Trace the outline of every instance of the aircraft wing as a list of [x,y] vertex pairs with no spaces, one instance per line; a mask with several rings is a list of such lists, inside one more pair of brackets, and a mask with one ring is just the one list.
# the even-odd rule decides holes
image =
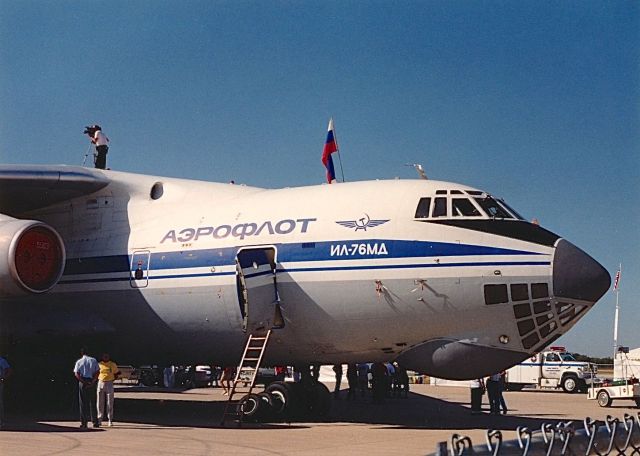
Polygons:
[[0,213],[11,215],[16,215],[32,210],[44,207],[83,195],[90,194],[99,190],[109,184],[110,179],[100,171],[94,169],[75,166],[53,165],[0,165]]

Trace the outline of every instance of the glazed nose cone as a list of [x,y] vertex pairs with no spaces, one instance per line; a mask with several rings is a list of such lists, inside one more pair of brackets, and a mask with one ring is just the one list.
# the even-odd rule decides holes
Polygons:
[[560,239],[557,244],[553,261],[553,288],[555,297],[581,300],[594,303],[606,293],[611,283],[611,277],[604,267],[583,251],[566,240]]

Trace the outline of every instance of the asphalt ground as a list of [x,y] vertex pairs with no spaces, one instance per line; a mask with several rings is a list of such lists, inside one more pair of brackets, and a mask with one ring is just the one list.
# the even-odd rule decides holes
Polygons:
[[343,400],[334,400],[330,416],[323,421],[295,423],[226,425],[223,429],[219,425],[226,397],[219,388],[206,388],[178,391],[137,387],[118,387],[116,394],[114,427],[82,430],[78,426],[76,406],[71,398],[68,405],[45,411],[49,398],[37,397],[40,407],[8,411],[5,428],[0,434],[0,455],[90,455],[95,454],[180,455],[314,455],[325,454],[348,455],[387,455],[392,454],[423,455],[435,452],[437,443],[450,440],[453,433],[470,436],[476,445],[484,442],[486,428],[503,430],[505,439],[513,439],[518,425],[538,429],[543,423],[573,420],[580,423],[586,416],[603,420],[608,414],[622,418],[625,413],[637,414],[639,410],[632,401],[616,401],[611,408],[600,408],[595,401],[589,401],[584,394],[569,394],[552,391],[526,391],[504,393],[510,411],[505,416],[492,416],[487,413],[487,397],[483,397],[485,414],[472,417],[469,408],[469,392],[468,388],[422,385],[411,385],[410,398],[390,398],[380,405],[372,403],[370,398],[359,398],[355,401],[345,401],[346,392],[342,390]]

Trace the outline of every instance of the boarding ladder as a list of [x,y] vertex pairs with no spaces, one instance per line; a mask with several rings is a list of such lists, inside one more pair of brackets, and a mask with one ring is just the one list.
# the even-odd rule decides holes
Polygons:
[[[259,368],[271,334],[272,330],[270,329],[259,335],[249,334],[244,352],[234,378],[220,425],[223,426],[227,420],[235,420],[239,426],[242,422],[243,414],[241,400],[247,395],[251,394],[254,388]],[[240,399],[233,399],[235,395],[240,395]]]

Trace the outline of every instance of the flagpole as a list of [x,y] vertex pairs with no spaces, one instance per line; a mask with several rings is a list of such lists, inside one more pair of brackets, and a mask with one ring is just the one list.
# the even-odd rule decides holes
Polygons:
[[340,152],[338,148],[337,152],[339,160],[341,172],[342,180],[342,182],[345,182],[344,174],[343,169]]
[[614,354],[613,359],[615,360],[618,348],[618,334],[619,312],[619,282],[621,274],[621,262],[619,265],[618,275],[615,292],[616,294],[615,317],[614,318]]
[[[337,137],[335,129],[335,126],[332,125],[333,129],[334,140],[336,145],[336,151],[339,159],[340,167],[341,172],[342,182],[345,182],[344,175],[339,146],[337,141]],[[333,118],[331,117],[329,122],[333,123]]]

